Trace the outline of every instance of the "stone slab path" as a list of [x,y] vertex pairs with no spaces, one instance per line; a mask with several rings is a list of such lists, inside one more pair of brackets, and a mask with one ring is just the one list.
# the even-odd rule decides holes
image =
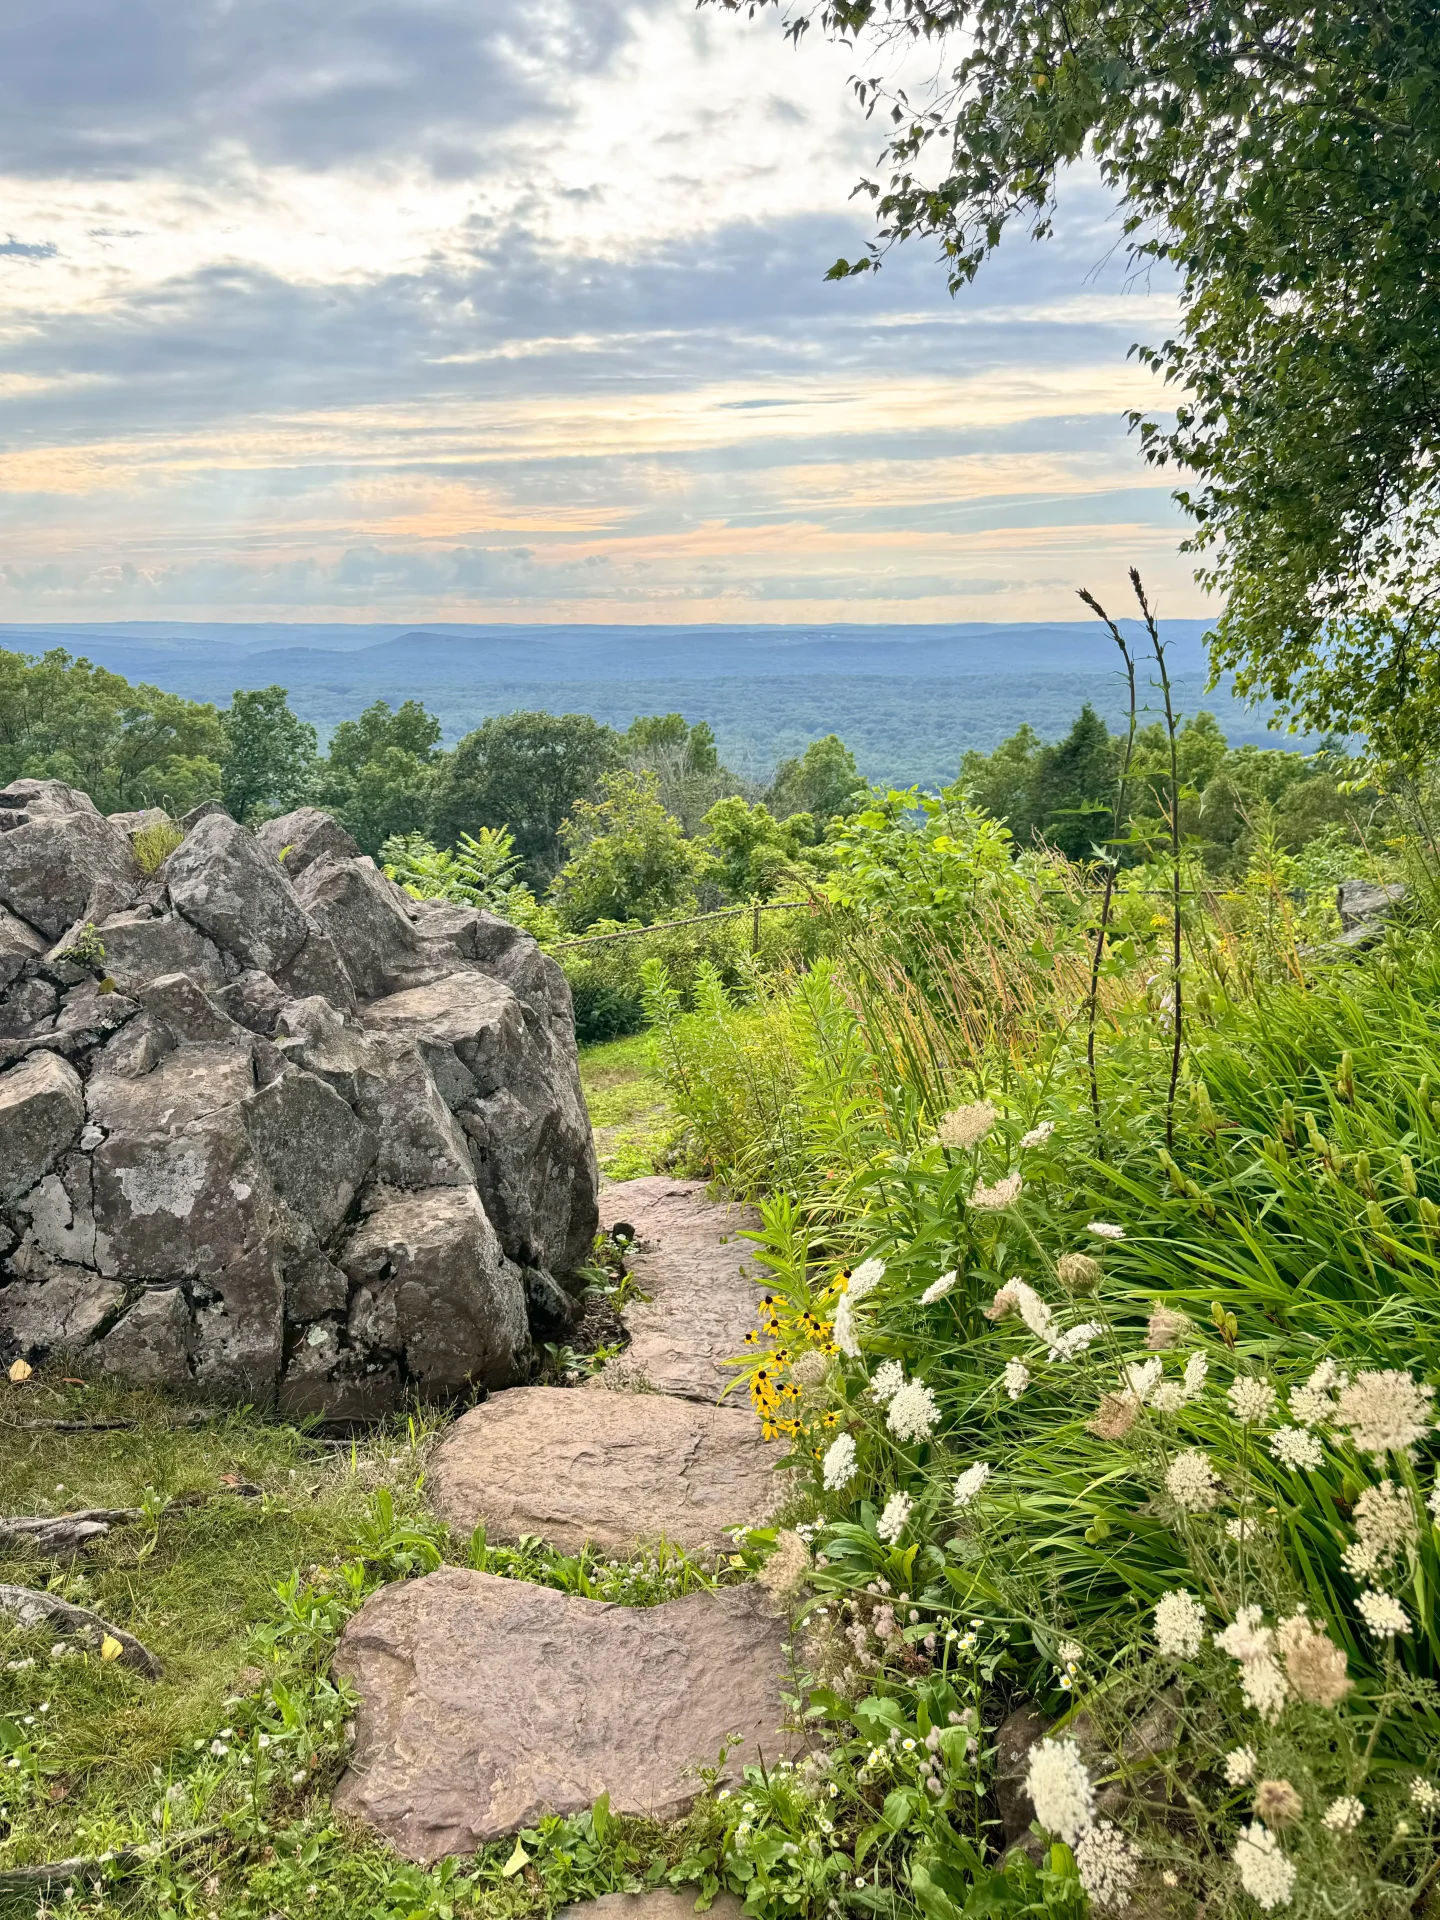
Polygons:
[[778,1701],[783,1675],[782,1628],[754,1585],[694,1594],[650,1608],[628,1608],[448,1566],[419,1580],[391,1584],[372,1597],[346,1627],[334,1665],[361,1695],[354,1761],[335,1795],[336,1806],[364,1817],[406,1857],[425,1864],[476,1849],[543,1816],[581,1811],[607,1790],[614,1812],[666,1819],[683,1815],[700,1789],[697,1771],[740,1735],[725,1769],[732,1778],[746,1761],[772,1762],[796,1750]]
[[[335,1803],[367,1819],[405,1856],[423,1863],[472,1850],[551,1813],[578,1812],[607,1791],[614,1811],[670,1819],[686,1810],[724,1747],[731,1778],[750,1760],[773,1761],[798,1749],[780,1703],[787,1626],[756,1584],[697,1593],[650,1608],[626,1608],[450,1566],[380,1590],[345,1627],[334,1664],[360,1695],[353,1758]],[[760,1441],[758,1423],[741,1397],[716,1405],[755,1321],[762,1288],[746,1271],[751,1243],[736,1236],[755,1219],[747,1209],[708,1202],[702,1183],[655,1177],[604,1186],[600,1198],[603,1225],[628,1222],[636,1237],[628,1260],[646,1297],[623,1310],[632,1344],[585,1389],[520,1388],[498,1394],[460,1419],[437,1451],[430,1480],[439,1511],[459,1530],[482,1523],[498,1539],[532,1533],[569,1552],[588,1540],[604,1553],[624,1552],[661,1536],[688,1548],[717,1548],[727,1528],[767,1520],[785,1489],[770,1468],[781,1449]],[[656,1892],[614,1907],[607,1920],[677,1920],[694,1899]]]
[[610,1365],[617,1377],[647,1385],[656,1391],[714,1403],[734,1375],[724,1362],[742,1353],[747,1332],[753,1329],[764,1286],[746,1273],[754,1246],[739,1235],[760,1223],[758,1213],[744,1206],[716,1204],[705,1198],[705,1183],[652,1176],[603,1186],[599,1196],[601,1225],[608,1231],[623,1221],[633,1226],[637,1237],[627,1261],[648,1300],[625,1307],[622,1316],[632,1339],[628,1349]]
[[[640,1893],[616,1893],[558,1911],[557,1920],[617,1920],[687,1920],[695,1913],[695,1889],[652,1888]],[[745,1910],[735,1895],[721,1891],[707,1910],[717,1920],[741,1920]]]
[[604,1553],[628,1552],[662,1538],[692,1551],[723,1548],[730,1528],[763,1522],[784,1490],[772,1468],[778,1449],[762,1440],[756,1419],[745,1406],[711,1407],[661,1394],[616,1391],[582,1395],[567,1389],[530,1387],[497,1394],[456,1421],[435,1455],[427,1482],[435,1507],[461,1535],[483,1523],[490,1538],[510,1542],[524,1534],[536,1535],[565,1552],[577,1552],[587,1540]]

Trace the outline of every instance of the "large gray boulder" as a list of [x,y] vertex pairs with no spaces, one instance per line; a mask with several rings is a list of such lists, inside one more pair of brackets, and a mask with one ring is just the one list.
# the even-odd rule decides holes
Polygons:
[[131,901],[143,880],[125,831],[100,815],[89,798],[55,781],[21,780],[0,791],[0,904],[54,941],[79,920],[96,919]]
[[332,820],[307,808],[254,834],[217,809],[199,814],[157,875],[140,874],[121,828],[59,782],[15,782],[0,802],[0,1360],[80,1353],[97,1372],[343,1421],[380,1416],[414,1392],[445,1398],[525,1381],[594,1237],[597,1181],[564,977],[528,936],[487,914],[413,901],[379,873]]

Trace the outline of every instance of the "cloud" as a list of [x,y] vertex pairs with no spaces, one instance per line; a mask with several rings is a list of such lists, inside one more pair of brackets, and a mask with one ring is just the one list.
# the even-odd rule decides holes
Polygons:
[[560,94],[604,66],[630,32],[626,0],[425,0],[246,0],[241,7],[213,0],[10,0],[0,16],[0,170],[16,174],[131,175],[150,169],[226,169],[239,151],[262,163],[324,168],[382,154],[420,155],[437,175],[473,172],[498,134],[554,111]]
[[815,43],[794,54],[769,13],[752,22],[662,0],[127,0],[14,0],[0,18],[0,183],[15,230],[0,277],[0,389],[7,415],[1,593],[13,616],[313,611],[545,615],[590,619],[671,607],[677,617],[838,617],[854,602],[872,616],[945,618],[952,600],[1041,613],[1075,569],[1174,546],[1168,483],[1140,468],[1121,415],[1156,391],[1125,350],[1172,325],[1173,288],[1127,291],[1111,200],[1083,167],[1065,186],[1056,241],[1007,243],[958,302],[925,245],[892,252],[878,275],[826,285],[828,263],[863,246],[869,229],[845,196],[877,143],[844,87],[854,55]]

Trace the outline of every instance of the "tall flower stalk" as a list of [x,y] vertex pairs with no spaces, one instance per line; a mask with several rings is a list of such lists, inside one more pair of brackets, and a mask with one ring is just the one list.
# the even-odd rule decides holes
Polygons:
[[1087,1058],[1090,1098],[1100,1157],[1105,1156],[1096,1053],[1096,1034],[1099,982],[1106,944],[1119,858],[1118,845],[1126,815],[1127,791],[1137,728],[1136,666],[1134,656],[1118,626],[1088,589],[1079,589],[1078,596],[1106,626],[1122,655],[1128,684],[1128,722],[1125,748],[1114,802],[1111,839],[1105,862],[1105,879],[1087,994]]

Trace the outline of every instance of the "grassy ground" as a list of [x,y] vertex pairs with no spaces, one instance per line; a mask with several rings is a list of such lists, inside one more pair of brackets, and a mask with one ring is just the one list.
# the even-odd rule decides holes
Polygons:
[[581,1050],[582,1082],[593,1125],[601,1173],[621,1181],[655,1172],[673,1133],[675,1121],[649,1035],[641,1034]]
[[[185,1916],[187,1920],[456,1920],[471,1913],[506,1920],[673,1871],[703,1884],[713,1860],[713,1808],[665,1830],[583,1814],[530,1835],[519,1863],[510,1841],[473,1860],[421,1874],[329,1809],[329,1790],[344,1766],[352,1704],[328,1679],[329,1661],[341,1627],[370,1590],[449,1560],[629,1604],[649,1604],[718,1578],[748,1577],[748,1567],[711,1571],[661,1551],[610,1570],[533,1545],[519,1552],[451,1538],[425,1508],[426,1459],[446,1416],[416,1411],[343,1446],[242,1410],[205,1417],[157,1397],[40,1374],[20,1384],[0,1383],[0,1516],[123,1507],[138,1515],[72,1561],[0,1545],[0,1581],[51,1592],[137,1637],[164,1665],[155,1681],[50,1627],[22,1629],[0,1613],[0,1920],[43,1915]],[[604,1172],[619,1179],[653,1171],[673,1121],[648,1040],[637,1037],[586,1050],[581,1065]],[[5,1885],[16,1867],[118,1854],[103,1871],[78,1871],[46,1887]],[[128,1423],[71,1432],[44,1423]]]
[[[474,1914],[509,1920],[670,1872],[703,1883],[714,1857],[711,1805],[666,1830],[584,1814],[531,1833],[517,1862],[512,1842],[423,1874],[329,1809],[329,1791],[344,1765],[353,1705],[327,1675],[338,1631],[370,1590],[450,1561],[640,1606],[750,1573],[749,1562],[710,1569],[662,1549],[615,1567],[529,1545],[510,1550],[450,1537],[424,1506],[425,1463],[439,1426],[425,1416],[397,1420],[344,1447],[241,1411],[185,1426],[186,1411],[152,1397],[35,1378],[0,1388],[0,1514],[59,1512],[94,1506],[137,1508],[140,1516],[72,1562],[20,1550],[0,1553],[0,1580],[56,1593],[135,1636],[164,1663],[157,1681],[47,1628],[23,1630],[0,1615],[0,1920],[39,1915],[185,1916],[187,1920],[456,1920]],[[4,1884],[15,1867],[120,1854],[104,1872],[77,1871],[45,1890]],[[118,1431],[24,1431],[22,1421],[128,1419]]]

